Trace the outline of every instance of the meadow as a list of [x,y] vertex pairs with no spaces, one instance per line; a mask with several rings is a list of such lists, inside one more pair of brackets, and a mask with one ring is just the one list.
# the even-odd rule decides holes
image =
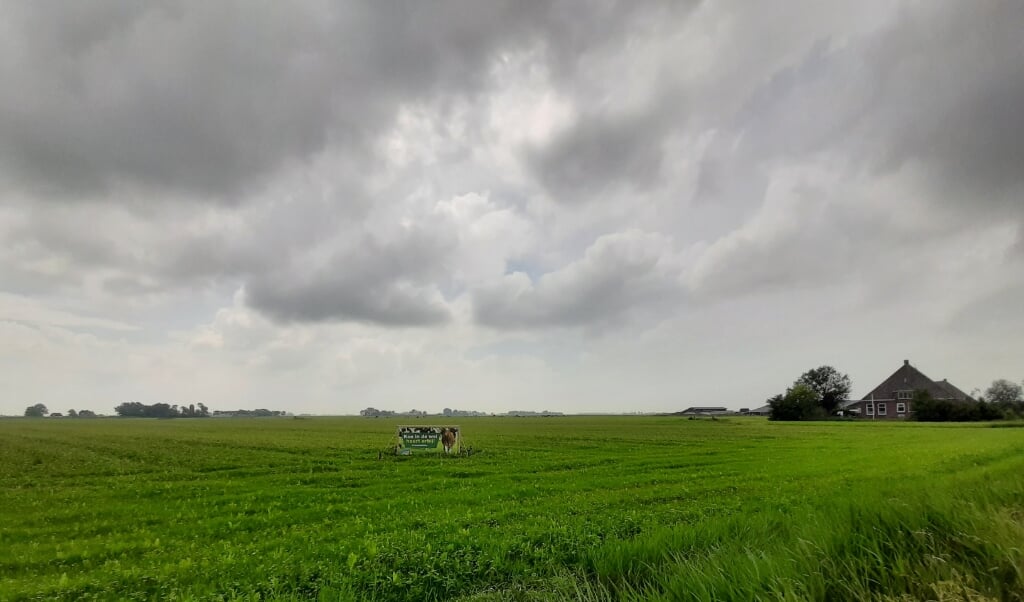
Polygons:
[[557,417],[549,418],[459,418],[465,444],[476,451],[471,457],[380,457],[401,420],[363,418],[0,420],[0,600],[685,600],[758,599],[819,600],[1024,600],[1024,428],[995,428],[986,424],[772,423],[759,419],[688,420],[675,417]]

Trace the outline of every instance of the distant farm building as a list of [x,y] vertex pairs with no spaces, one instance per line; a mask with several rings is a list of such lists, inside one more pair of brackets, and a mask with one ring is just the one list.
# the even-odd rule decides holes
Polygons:
[[724,407],[690,407],[676,414],[679,415],[688,416],[717,415],[723,415],[729,413],[728,409]]
[[770,415],[771,409],[771,405],[765,405],[763,406],[745,411],[740,410],[742,414],[752,416],[766,416]]
[[846,401],[840,407],[844,414],[867,419],[905,419],[911,416],[913,409],[913,398],[916,391],[926,391],[933,399],[960,402],[973,401],[971,397],[944,379],[940,381],[932,380],[910,364],[908,359],[900,368],[862,399]]

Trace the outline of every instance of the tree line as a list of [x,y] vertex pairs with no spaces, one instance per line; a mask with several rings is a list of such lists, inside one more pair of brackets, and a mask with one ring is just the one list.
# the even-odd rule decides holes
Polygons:
[[181,406],[164,403],[157,403],[149,405],[138,402],[125,402],[114,408],[118,416],[129,417],[172,418],[203,418],[211,416],[209,410],[203,403]]
[[[52,417],[62,417],[65,415],[58,412],[51,414],[46,405],[41,403],[37,403],[25,409],[24,416],[29,417],[43,417],[48,415]],[[83,410],[77,411],[73,408],[67,411],[66,416],[70,418],[93,418],[98,417],[96,413],[90,410]]]
[[[162,403],[146,404],[138,402],[126,402],[120,404],[113,409],[118,417],[167,418],[206,418],[212,416],[251,417],[262,417],[285,416],[287,412],[278,410],[260,409],[249,410],[244,409],[225,411],[212,411],[203,403],[184,405]],[[50,413],[45,404],[39,403],[25,408],[24,417],[65,417],[60,413]],[[90,410],[80,410],[70,409],[65,416],[72,418],[97,418],[97,414]]]

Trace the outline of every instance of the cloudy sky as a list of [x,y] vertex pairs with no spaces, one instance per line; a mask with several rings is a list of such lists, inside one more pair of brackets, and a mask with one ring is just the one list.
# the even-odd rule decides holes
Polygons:
[[699,404],[756,407],[810,367],[830,363],[850,374],[861,396],[908,359],[933,378],[947,377],[967,392],[997,379],[1024,377],[1024,1],[718,2],[560,1],[309,2],[173,0],[66,3],[0,0],[0,411],[16,415],[31,403],[108,412],[120,401],[204,403],[216,409],[263,407],[297,412],[352,413],[362,408],[601,411],[663,411]]

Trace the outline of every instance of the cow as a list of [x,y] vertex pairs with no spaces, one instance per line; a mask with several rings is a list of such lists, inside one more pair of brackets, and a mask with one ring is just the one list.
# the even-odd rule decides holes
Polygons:
[[457,437],[457,429],[449,427],[444,427],[441,432],[441,440],[445,453],[448,454],[452,453],[452,449],[456,443]]

